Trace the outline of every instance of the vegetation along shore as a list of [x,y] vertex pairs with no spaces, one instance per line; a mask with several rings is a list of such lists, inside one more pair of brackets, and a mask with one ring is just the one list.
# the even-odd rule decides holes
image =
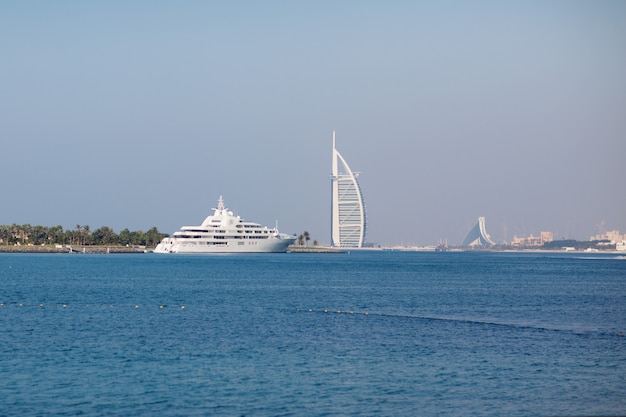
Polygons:
[[[7,247],[46,247],[50,246],[54,249],[61,249],[56,247],[75,246],[138,247],[153,247],[169,234],[160,233],[155,226],[145,232],[140,230],[132,231],[125,229],[118,234],[106,225],[92,231],[89,226],[76,225],[75,229],[64,230],[61,225],[50,227],[37,225],[33,227],[29,224],[19,225],[14,224],[10,225],[0,225],[0,250],[7,251]],[[16,249],[10,251],[24,251]]]
[[[146,231],[131,231],[127,229],[122,230],[119,234],[114,232],[112,228],[105,226],[93,230],[87,225],[76,225],[75,229],[65,229],[60,225],[51,227],[27,224],[21,225],[14,224],[10,225],[4,224],[0,226],[0,252],[21,253],[138,253],[151,251],[168,234],[159,232],[155,226]],[[313,246],[309,247],[310,234],[306,231],[299,235],[296,244],[288,249],[293,252],[318,252],[342,252],[335,248],[327,248],[318,246],[317,240],[313,240]]]

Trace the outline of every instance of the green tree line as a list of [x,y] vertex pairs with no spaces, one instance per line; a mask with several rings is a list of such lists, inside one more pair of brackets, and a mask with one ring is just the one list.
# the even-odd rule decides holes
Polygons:
[[64,230],[60,225],[49,227],[38,225],[33,226],[29,224],[20,225],[14,224],[10,225],[2,224],[0,228],[0,244],[9,245],[29,245],[59,244],[70,245],[123,245],[154,247],[168,234],[161,233],[154,227],[145,232],[140,230],[132,231],[125,229],[118,234],[113,231],[110,227],[104,226],[92,231],[88,225],[76,225],[75,229]]

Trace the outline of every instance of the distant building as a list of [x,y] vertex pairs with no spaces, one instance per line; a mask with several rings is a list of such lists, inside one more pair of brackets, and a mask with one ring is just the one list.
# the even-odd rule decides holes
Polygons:
[[331,246],[346,248],[360,248],[364,246],[366,230],[366,212],[362,193],[357,178],[359,173],[353,173],[345,160],[337,150],[335,144],[335,132],[333,132],[332,169],[331,182],[332,186],[331,205]]
[[590,241],[599,241],[606,240],[613,244],[626,240],[626,234],[622,235],[617,229],[612,231],[606,232],[602,234],[598,234],[590,237]]
[[519,237],[515,236],[510,244],[511,246],[520,247],[532,247],[541,246],[545,243],[553,241],[553,233],[551,232],[542,231],[539,237],[536,237],[531,234],[529,237]]
[[461,245],[462,246],[466,247],[487,246],[491,246],[495,245],[490,236],[486,230],[485,221],[485,217],[479,217],[478,222],[469,232]]

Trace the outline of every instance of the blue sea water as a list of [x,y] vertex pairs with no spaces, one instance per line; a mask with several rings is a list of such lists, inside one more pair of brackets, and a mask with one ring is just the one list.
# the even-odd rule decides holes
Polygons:
[[377,415],[410,416],[483,416],[626,415],[626,260],[614,255],[475,253],[355,252],[340,254],[282,254],[199,256],[143,254],[139,255],[51,255],[0,254],[0,415],[175,416],[346,416]]

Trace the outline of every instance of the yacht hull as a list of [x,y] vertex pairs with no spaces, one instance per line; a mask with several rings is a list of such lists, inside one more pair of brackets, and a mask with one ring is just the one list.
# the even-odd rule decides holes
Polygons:
[[180,242],[173,238],[165,238],[162,242],[158,244],[153,253],[207,254],[214,253],[283,253],[287,251],[289,245],[293,243],[296,239],[286,239],[276,238],[268,241],[258,242],[251,242],[229,241],[216,243],[208,241]]
[[154,253],[275,253],[286,252],[289,245],[296,241],[296,236],[280,233],[276,227],[272,229],[253,222],[245,221],[225,207],[222,197],[220,195],[217,208],[213,209],[214,213],[210,215],[199,226],[184,226],[170,237],[165,238],[156,246]]

